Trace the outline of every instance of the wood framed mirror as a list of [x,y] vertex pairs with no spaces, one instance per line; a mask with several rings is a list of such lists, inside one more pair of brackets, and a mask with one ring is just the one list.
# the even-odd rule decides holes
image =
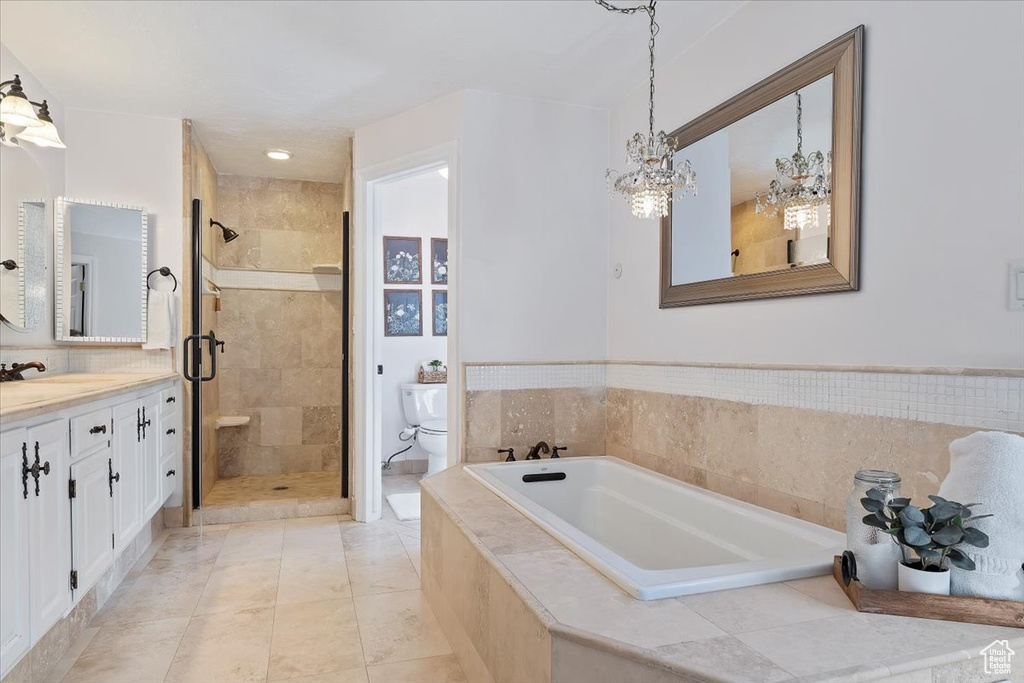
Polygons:
[[[858,290],[863,39],[864,29],[861,25],[671,133],[676,151],[672,161],[689,160],[698,176],[698,195],[670,203],[668,215],[661,220],[660,307],[665,308],[816,293]],[[797,163],[797,152],[806,163]]]

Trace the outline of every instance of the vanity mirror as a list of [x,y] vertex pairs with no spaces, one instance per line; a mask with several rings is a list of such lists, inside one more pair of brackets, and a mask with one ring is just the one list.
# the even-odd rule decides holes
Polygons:
[[660,303],[661,308],[858,289],[859,192],[863,26],[857,28],[673,132],[676,161],[689,160],[699,178],[700,194],[672,204],[661,224],[661,264]]
[[38,158],[39,150],[0,146],[0,319],[7,328],[20,332],[28,332],[42,326],[46,317],[47,211],[46,201],[40,198],[50,194],[45,171]]
[[60,197],[55,200],[55,338],[61,341],[142,343],[146,333],[147,215],[142,208],[76,200]]

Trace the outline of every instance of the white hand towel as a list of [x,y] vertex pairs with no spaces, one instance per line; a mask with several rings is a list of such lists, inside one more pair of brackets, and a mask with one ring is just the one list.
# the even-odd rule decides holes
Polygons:
[[964,504],[980,503],[971,509],[974,514],[994,514],[991,518],[980,520],[974,525],[990,537],[990,545],[985,548],[959,546],[977,565],[974,571],[951,569],[951,594],[1024,601],[1024,471],[1024,437],[1000,432],[978,432],[950,443],[950,471],[940,487],[939,496]]
[[175,338],[175,316],[176,298],[173,292],[169,291],[150,289],[148,293],[147,318],[147,340],[143,345],[143,349],[170,349],[174,344]]

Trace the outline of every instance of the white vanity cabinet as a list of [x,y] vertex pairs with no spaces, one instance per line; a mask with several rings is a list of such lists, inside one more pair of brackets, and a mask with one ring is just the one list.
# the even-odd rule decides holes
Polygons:
[[22,483],[23,453],[27,438],[25,429],[16,429],[0,434],[0,675],[8,670],[30,647],[30,620],[31,598],[28,590],[30,566],[29,559],[29,506]]
[[[75,407],[61,408],[23,420],[4,414],[0,445],[0,678],[95,585],[117,558],[169,498],[179,492],[166,484],[165,469],[180,469],[180,411],[176,411],[177,380],[167,379]],[[165,397],[175,397],[170,412],[163,409]],[[173,427],[164,427],[164,413]]]

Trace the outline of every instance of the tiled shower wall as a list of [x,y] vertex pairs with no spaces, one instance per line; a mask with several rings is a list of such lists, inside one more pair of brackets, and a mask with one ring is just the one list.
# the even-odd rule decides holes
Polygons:
[[466,370],[466,460],[497,460],[497,447],[514,446],[519,457],[539,438],[569,444],[569,454],[609,453],[673,477],[721,493],[839,529],[844,528],[844,508],[855,471],[866,467],[892,469],[902,474],[904,493],[916,498],[935,492],[948,471],[948,442],[983,428],[1020,432],[1024,427],[1024,379],[1018,377],[675,366],[613,363],[559,365],[469,366]]
[[224,352],[219,358],[220,414],[251,417],[248,426],[220,429],[219,476],[336,471],[340,469],[342,310],[341,275],[312,275],[313,264],[340,263],[342,244],[343,185],[336,184],[221,175],[218,187],[219,221],[239,231],[239,239],[220,245],[216,267],[208,269],[222,290],[218,334],[225,342]]

